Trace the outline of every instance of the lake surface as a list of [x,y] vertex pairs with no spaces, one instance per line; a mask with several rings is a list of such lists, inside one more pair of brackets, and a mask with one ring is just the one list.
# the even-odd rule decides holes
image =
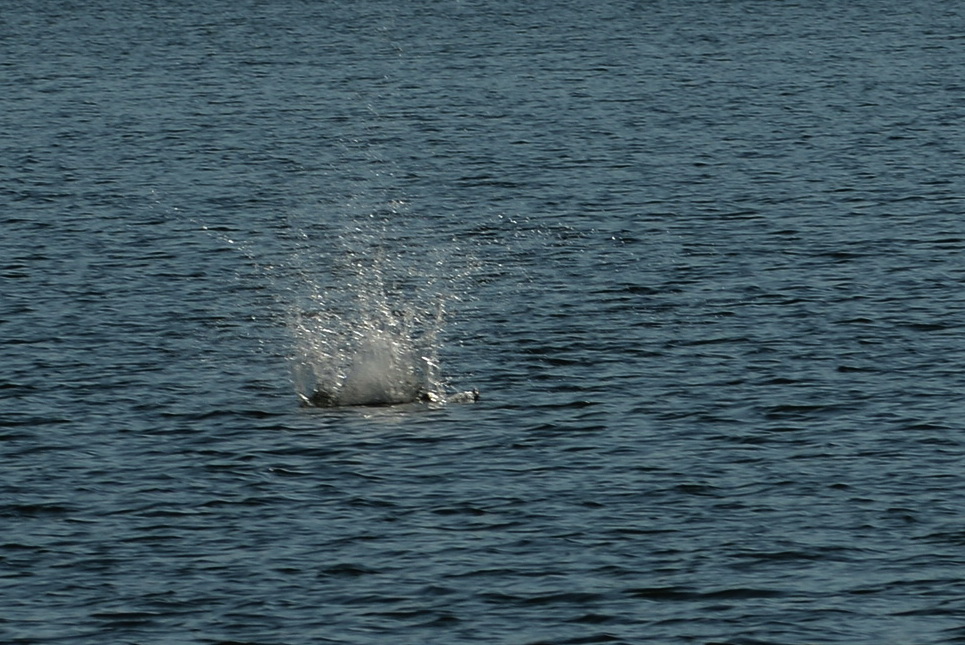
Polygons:
[[[640,643],[760,644],[965,643],[965,289],[965,7],[953,2],[498,1],[40,2],[0,13],[0,642],[27,644],[513,644]],[[443,399],[389,406],[302,407],[300,397],[328,387],[361,400],[410,378]],[[474,387],[479,402],[462,406],[444,397]]]

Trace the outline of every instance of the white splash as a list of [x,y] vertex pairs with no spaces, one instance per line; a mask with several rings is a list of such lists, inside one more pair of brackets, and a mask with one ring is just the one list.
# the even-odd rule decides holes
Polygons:
[[[310,314],[296,314],[291,324],[296,341],[296,352],[293,358],[294,385],[299,396],[307,405],[322,407],[348,405],[385,405],[410,402],[435,396],[444,389],[439,371],[437,340],[443,321],[441,303],[435,316],[428,318],[407,304],[392,310],[383,302],[376,304],[365,298],[358,298],[356,311],[333,312],[324,310]],[[384,300],[384,294],[379,294],[379,300]]]
[[[460,298],[443,287],[451,276],[439,276],[447,264],[429,257],[436,251],[430,246],[412,248],[414,237],[387,239],[385,225],[370,217],[366,226],[353,225],[348,235],[339,235],[336,249],[330,244],[321,252],[302,253],[301,266],[300,274],[306,290],[289,304],[288,326],[295,341],[291,364],[296,393],[305,405],[319,407],[362,405],[387,405],[420,401],[445,401],[445,388],[439,364],[440,333],[445,323],[445,303]],[[398,216],[398,211],[390,210],[389,215]],[[313,243],[305,236],[304,245]]]

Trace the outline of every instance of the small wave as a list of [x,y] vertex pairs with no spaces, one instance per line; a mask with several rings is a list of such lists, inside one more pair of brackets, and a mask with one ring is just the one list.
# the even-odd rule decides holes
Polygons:
[[670,587],[652,587],[627,589],[626,593],[633,597],[656,601],[698,601],[728,599],[752,599],[780,597],[786,594],[780,590],[736,587],[704,592],[684,587],[672,586]]

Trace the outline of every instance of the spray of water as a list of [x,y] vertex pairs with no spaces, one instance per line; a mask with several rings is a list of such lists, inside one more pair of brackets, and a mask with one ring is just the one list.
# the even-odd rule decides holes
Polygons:
[[199,222],[201,228],[244,255],[267,282],[289,337],[289,358],[295,394],[304,405],[315,407],[393,404],[415,402],[435,404],[471,401],[479,396],[475,391],[452,394],[453,389],[440,366],[440,354],[452,321],[449,313],[473,298],[466,289],[480,269],[474,253],[456,241],[459,236],[445,227],[452,219],[433,220],[412,215],[403,201],[356,203],[350,200],[288,211],[273,223],[259,220],[257,227]]
[[441,300],[434,314],[422,310],[419,304],[391,297],[386,291],[382,277],[377,270],[370,276],[358,276],[364,283],[352,294],[353,298],[336,306],[334,301],[346,294],[329,293],[312,311],[292,311],[289,324],[295,343],[292,365],[296,393],[308,404],[317,406],[394,404],[432,397],[444,390],[438,363],[438,335],[443,323],[444,312]]
[[305,405],[320,407],[351,405],[386,405],[419,401],[444,403],[446,387],[439,364],[439,352],[448,304],[461,299],[455,290],[451,263],[441,260],[439,245],[419,234],[392,234],[403,215],[397,202],[389,207],[356,220],[340,231],[330,229],[309,233],[302,229],[297,260],[300,287],[287,304],[287,324],[294,341],[291,362],[295,391]]

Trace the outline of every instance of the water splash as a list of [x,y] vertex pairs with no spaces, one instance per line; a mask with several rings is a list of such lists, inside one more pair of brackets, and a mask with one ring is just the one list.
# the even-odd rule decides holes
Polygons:
[[295,391],[304,404],[319,407],[351,405],[386,405],[419,401],[445,401],[446,384],[441,373],[439,355],[448,303],[460,300],[449,264],[438,258],[439,246],[416,234],[390,234],[389,224],[403,217],[398,202],[388,207],[358,220],[341,232],[330,230],[311,235],[302,231],[298,264],[302,289],[288,305],[288,326],[295,344],[291,362]]
[[435,314],[430,316],[411,302],[396,302],[392,307],[380,279],[376,276],[376,281],[357,293],[353,308],[330,308],[331,302],[312,312],[294,312],[289,324],[295,340],[295,351],[292,361],[295,388],[302,400],[316,406],[343,405],[373,405],[409,402],[441,392],[443,388],[438,361],[438,336],[443,324],[443,310],[441,302]]
[[[415,216],[401,200],[374,203],[364,197],[352,197],[280,212],[278,220],[266,223],[261,212],[255,226],[245,227],[242,219],[230,223],[196,222],[200,228],[243,256],[265,282],[279,317],[267,316],[288,330],[288,357],[296,397],[305,405],[317,407],[364,405],[388,405],[418,401],[431,403],[468,402],[478,399],[476,390],[455,393],[441,367],[440,350],[452,344],[452,327],[464,305],[475,299],[467,285],[474,284],[481,265],[457,216]],[[264,337],[258,343],[276,356],[278,337]]]

